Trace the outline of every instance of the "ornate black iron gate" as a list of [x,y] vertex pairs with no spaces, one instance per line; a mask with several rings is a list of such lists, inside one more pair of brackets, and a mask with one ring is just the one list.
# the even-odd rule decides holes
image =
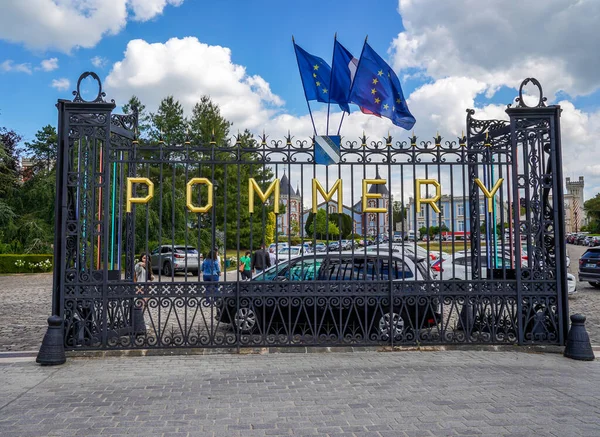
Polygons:
[[[123,348],[393,345],[483,343],[494,344],[564,344],[567,330],[567,284],[564,242],[559,106],[546,106],[537,80],[525,80],[539,87],[539,104],[527,107],[521,94],[515,107],[506,109],[510,121],[476,120],[468,110],[466,136],[446,142],[437,134],[432,141],[419,141],[414,134],[406,141],[360,139],[342,144],[339,165],[316,165],[313,141],[288,138],[281,142],[244,134],[224,143],[198,141],[193,132],[175,144],[162,138],[154,144],[137,138],[137,113],[113,115],[114,103],[106,103],[98,75],[83,73],[73,101],[59,100],[59,145],[53,310],[51,324],[66,349],[114,349]],[[248,250],[262,262],[261,243],[274,247],[273,267],[249,281],[243,281],[238,261]],[[136,282],[135,264],[139,253],[147,254],[155,274],[154,281]],[[90,76],[98,82],[99,94],[93,101],[83,101],[79,92],[81,80]],[[204,260],[217,257],[223,275],[218,283],[203,275]]]

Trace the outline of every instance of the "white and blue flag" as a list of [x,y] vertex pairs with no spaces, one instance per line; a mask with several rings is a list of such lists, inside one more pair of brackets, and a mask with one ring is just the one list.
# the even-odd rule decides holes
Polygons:
[[340,163],[340,152],[341,136],[338,135],[334,136],[315,136],[315,160],[316,164],[328,165]]

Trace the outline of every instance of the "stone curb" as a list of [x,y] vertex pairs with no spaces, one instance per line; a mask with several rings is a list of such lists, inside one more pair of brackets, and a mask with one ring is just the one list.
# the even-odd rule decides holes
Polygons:
[[[529,346],[507,345],[441,345],[439,346],[397,346],[391,347],[387,346],[379,347],[372,346],[358,347],[281,347],[259,348],[229,348],[193,348],[105,350],[66,351],[66,357],[76,359],[83,358],[126,357],[167,356],[206,355],[262,355],[288,353],[302,354],[327,353],[385,352],[426,352],[455,351],[510,352],[563,354],[564,346]],[[0,352],[0,362],[27,361],[31,358],[37,357],[38,351],[11,351],[9,352]],[[600,345],[591,346],[595,353],[600,353]]]
[[[134,357],[153,356],[217,355],[227,354],[242,355],[295,354],[338,353],[377,352],[422,352],[455,351],[521,352],[526,353],[547,353],[562,354],[565,347],[557,346],[523,346],[483,345],[463,346],[446,345],[442,346],[412,346],[378,347],[374,346],[364,347],[266,347],[249,348],[245,347],[239,348],[207,348],[149,349],[97,351],[66,351],[66,357],[71,358]],[[596,348],[600,353],[600,345]]]

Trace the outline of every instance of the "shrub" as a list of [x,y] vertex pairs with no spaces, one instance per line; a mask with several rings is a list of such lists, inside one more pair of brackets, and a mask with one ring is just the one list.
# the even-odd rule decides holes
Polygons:
[[302,239],[299,237],[291,237],[290,240],[290,244],[294,246],[302,244]]
[[0,254],[0,273],[19,273],[42,272],[52,271],[53,262],[53,255],[49,254]]

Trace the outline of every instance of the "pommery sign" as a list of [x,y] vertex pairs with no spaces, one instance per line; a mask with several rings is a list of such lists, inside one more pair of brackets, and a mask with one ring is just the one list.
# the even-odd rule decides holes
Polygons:
[[[208,178],[193,178],[186,184],[186,205],[190,212],[197,213],[207,213],[213,208],[214,190],[213,184]],[[131,213],[133,204],[146,204],[154,197],[154,184],[150,179],[143,177],[128,177],[127,182],[127,200],[126,209],[127,213]],[[437,203],[441,197],[441,185],[436,179],[415,179],[415,187],[416,209],[420,209],[422,204],[430,205],[437,214],[441,212]],[[254,178],[249,178],[248,183],[248,207],[250,214],[254,213],[254,199],[255,193],[264,204],[270,196],[274,196],[273,205],[274,213],[279,214],[280,180],[275,178],[264,193]],[[337,179],[329,191],[324,188],[317,179],[312,178],[312,212],[317,213],[317,193],[321,194],[325,201],[330,201],[337,191],[338,214],[343,212],[343,192],[342,179]],[[384,179],[362,179],[362,212],[367,213],[387,213],[387,208],[368,206],[368,200],[382,198],[381,193],[368,193],[368,185],[382,185],[388,182]],[[488,211],[493,212],[493,198],[505,179],[499,178],[490,191],[480,179],[476,177],[474,181],[488,200]],[[208,193],[205,205],[194,205],[192,197],[192,190],[197,185],[206,186]],[[147,189],[147,195],[143,197],[133,197],[133,184],[145,185]],[[435,196],[425,198],[421,196],[421,187],[429,185],[435,188]]]

